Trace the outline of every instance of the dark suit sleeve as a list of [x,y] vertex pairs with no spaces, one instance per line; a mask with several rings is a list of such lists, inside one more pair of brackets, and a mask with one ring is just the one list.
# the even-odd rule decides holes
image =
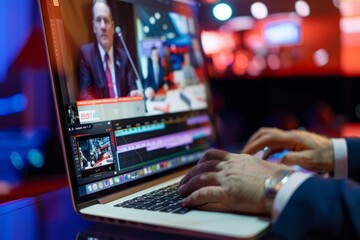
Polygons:
[[[126,54],[125,51],[120,48],[117,48],[117,53],[119,54],[120,62],[120,66],[121,66],[116,73],[117,81],[120,86],[119,95],[119,97],[124,97],[129,96],[130,92],[133,90],[137,90],[136,82],[136,78],[134,74],[134,72],[131,66],[130,60],[128,59]],[[115,64],[118,65],[117,61]]]
[[349,180],[341,180],[325,179],[318,177],[311,177],[302,184],[295,192],[265,238],[272,239],[360,239],[360,188],[358,184]]
[[149,87],[153,88],[154,90],[155,91],[156,91],[154,84],[153,86],[154,79],[153,81],[154,75],[153,77],[154,73],[152,65],[152,61],[149,57],[147,60],[147,77],[145,78],[144,87],[145,89]]
[[353,180],[359,182],[360,182],[360,138],[348,138],[346,140],[348,151],[348,177]]
[[84,46],[83,45],[80,49],[80,70],[79,74],[80,82],[79,81],[80,87],[80,100],[85,100],[94,99],[92,85],[91,67],[86,57],[86,51]]
[[147,67],[148,71],[148,74],[145,80],[145,89],[149,87],[153,89],[156,92],[163,87],[164,84],[169,84],[169,82],[168,80],[164,80],[164,70],[160,60],[159,58],[159,63],[158,81],[159,81],[157,85],[155,81],[155,76],[152,59],[150,58],[148,58]]
[[160,59],[159,62],[159,76],[158,74],[159,82],[159,88],[162,88],[165,84],[169,85],[169,80],[164,74],[164,67],[162,65]]
[[128,81],[128,85],[129,91],[128,89],[128,93],[129,95],[130,91],[137,90],[136,79],[136,78],[133,72],[130,64],[128,64],[127,77]]

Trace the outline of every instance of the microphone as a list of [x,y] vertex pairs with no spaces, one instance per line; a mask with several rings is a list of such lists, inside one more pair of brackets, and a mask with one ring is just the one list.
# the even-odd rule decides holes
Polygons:
[[119,38],[124,48],[126,54],[135,73],[137,79],[136,82],[137,87],[139,91],[143,92],[143,89],[140,76],[137,70],[130,54],[127,46],[123,37],[121,28],[119,27],[121,26],[116,26],[115,30],[116,34]]

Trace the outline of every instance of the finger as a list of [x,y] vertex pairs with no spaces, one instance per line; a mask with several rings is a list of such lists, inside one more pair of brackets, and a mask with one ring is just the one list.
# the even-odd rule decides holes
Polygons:
[[268,148],[270,150],[266,151],[265,152],[263,156],[263,159],[268,159],[268,157],[278,152],[279,151],[276,151],[272,149]]
[[296,141],[299,141],[297,136],[288,132],[279,133],[281,132],[278,133],[266,134],[263,135],[259,138],[247,144],[246,145],[243,150],[243,153],[253,154],[257,151],[265,147],[265,146],[269,147],[272,151],[277,152],[281,151],[285,149],[293,149],[296,144]]
[[202,156],[198,163],[202,163],[211,160],[215,160],[222,161],[227,160],[229,153],[225,151],[217,149],[210,149]]
[[226,197],[226,195],[223,189],[219,186],[209,186],[200,189],[194,192],[186,198],[182,200],[180,204],[184,207],[198,206],[203,205],[209,203],[221,203]]
[[310,151],[300,151],[298,152],[289,152],[282,158],[280,162],[284,164],[289,166],[294,165],[299,165],[302,167],[309,169],[309,163],[310,163],[312,158],[311,153]]
[[254,154],[253,155],[253,156],[261,159],[265,159],[275,151],[273,151],[267,146],[264,147],[264,148]]
[[263,159],[267,160],[269,157],[275,154],[284,152],[284,149],[276,149],[274,150],[272,149],[266,152],[265,153]]
[[178,190],[179,194],[182,196],[186,196],[204,187],[213,186],[219,186],[219,183],[217,179],[217,173],[211,172],[206,172],[208,173],[204,173],[197,175],[189,180],[187,184],[182,185]]
[[273,146],[270,146],[270,144],[274,144],[272,139],[270,135],[262,135],[261,137],[251,142],[248,142],[244,147],[242,150],[242,153],[250,154],[254,154],[263,149],[266,147],[268,147],[272,150],[273,150]]
[[259,143],[259,139],[263,139],[267,137],[265,136],[270,136],[271,134],[271,130],[267,128],[261,128],[261,129],[251,136],[241,151],[242,153],[253,154],[261,149],[262,149],[266,146],[261,146],[257,143]]
[[257,139],[263,135],[269,133],[271,130],[271,128],[261,128],[253,134],[252,135],[248,140],[248,143],[251,142],[255,141]]
[[202,173],[211,172],[217,172],[221,170],[217,167],[217,166],[220,161],[214,160],[210,160],[202,163],[199,163],[192,168],[182,179],[179,184],[179,186],[180,186],[187,183],[193,177]]

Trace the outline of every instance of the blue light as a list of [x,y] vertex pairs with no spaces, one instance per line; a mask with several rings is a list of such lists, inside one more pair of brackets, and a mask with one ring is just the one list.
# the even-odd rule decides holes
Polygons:
[[289,45],[299,44],[301,40],[301,27],[299,23],[295,22],[277,22],[275,23],[270,23],[265,26],[264,34],[265,40],[268,45],[276,46]]
[[6,80],[6,75],[10,66],[19,54],[23,48],[27,41],[28,37],[32,30],[34,22],[34,6],[36,1],[23,0],[13,1],[8,1],[2,0],[0,3],[0,54],[0,83]]
[[0,116],[4,116],[16,113],[21,112],[25,110],[27,106],[27,98],[24,94],[20,93],[9,97],[0,99]]
[[37,168],[41,168],[44,164],[44,157],[42,153],[39,150],[35,149],[31,149],[28,153],[28,157],[29,161],[33,166]]
[[12,152],[10,156],[10,159],[12,163],[17,170],[21,170],[24,166],[24,164],[23,160],[21,156],[18,152]]

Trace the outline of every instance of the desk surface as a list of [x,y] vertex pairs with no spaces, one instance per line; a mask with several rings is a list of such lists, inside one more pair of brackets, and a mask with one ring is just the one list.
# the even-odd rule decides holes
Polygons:
[[175,233],[162,232],[133,228],[125,226],[114,225],[85,220],[79,215],[74,212],[71,203],[69,188],[63,188],[38,196],[19,200],[0,205],[0,239],[25,239],[29,240],[36,239],[111,239],[170,239],[174,240],[179,239],[204,239],[197,237],[191,237]]

